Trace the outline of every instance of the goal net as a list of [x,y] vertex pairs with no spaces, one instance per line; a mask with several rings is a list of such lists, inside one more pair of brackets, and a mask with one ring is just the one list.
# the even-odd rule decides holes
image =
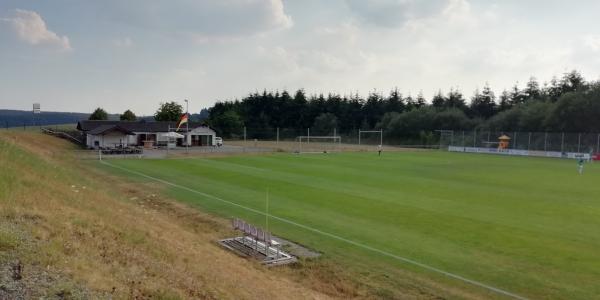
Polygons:
[[358,144],[363,147],[367,150],[374,148],[377,149],[380,145],[383,146],[383,131],[381,130],[359,130],[358,135]]
[[296,146],[295,153],[320,153],[337,152],[341,151],[341,136],[297,136],[296,139]]

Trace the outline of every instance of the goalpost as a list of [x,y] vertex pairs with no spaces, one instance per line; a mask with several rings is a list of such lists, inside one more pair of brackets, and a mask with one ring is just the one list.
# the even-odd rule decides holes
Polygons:
[[362,142],[361,138],[363,134],[369,134],[378,133],[379,135],[379,142],[378,147],[379,145],[383,146],[383,130],[359,130],[358,135],[358,143],[360,146]]
[[296,142],[297,148],[295,152],[298,153],[318,153],[337,152],[341,151],[341,136],[333,135],[335,136],[296,136]]

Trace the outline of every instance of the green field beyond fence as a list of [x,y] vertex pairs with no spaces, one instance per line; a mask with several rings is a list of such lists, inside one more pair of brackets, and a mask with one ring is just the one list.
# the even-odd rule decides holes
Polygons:
[[278,154],[259,156],[158,160],[127,160],[109,161],[110,165],[140,173],[135,174],[99,163],[101,167],[136,180],[156,181],[140,174],[178,185],[166,185],[168,194],[182,201],[226,217],[240,217],[261,226],[265,225],[265,216],[216,199],[214,197],[260,211],[265,211],[266,190],[270,193],[269,214],[332,234],[328,236],[272,218],[269,222],[272,232],[324,252],[324,259],[332,259],[368,274],[384,274],[400,285],[407,273],[441,282],[440,286],[451,286],[481,293],[482,297],[502,296],[494,292],[462,282],[332,237],[337,236],[356,243],[409,259],[528,298],[593,299],[600,294],[600,165],[587,164],[583,175],[578,174],[575,160],[511,157],[440,152],[388,152],[379,157],[373,152],[304,155]]

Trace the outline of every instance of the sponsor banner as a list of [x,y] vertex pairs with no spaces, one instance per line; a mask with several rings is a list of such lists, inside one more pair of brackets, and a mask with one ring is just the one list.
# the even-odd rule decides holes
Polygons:
[[517,156],[525,156],[548,157],[561,158],[580,159],[584,159],[588,160],[591,159],[591,155],[587,153],[562,152],[550,151],[532,151],[528,150],[508,149],[487,148],[477,147],[467,147],[449,146],[447,151],[454,152],[479,153],[497,154]]
[[571,152],[567,153],[567,155],[568,158],[577,159],[582,159],[589,160],[591,157],[589,153],[573,153]]

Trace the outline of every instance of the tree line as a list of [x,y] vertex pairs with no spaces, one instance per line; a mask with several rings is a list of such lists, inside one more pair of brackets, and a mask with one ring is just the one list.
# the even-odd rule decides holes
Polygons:
[[300,132],[307,128],[328,135],[335,128],[338,133],[346,133],[360,129],[383,129],[387,136],[414,136],[439,129],[456,130],[528,131],[535,132],[553,131],[570,132],[600,132],[600,81],[586,81],[579,71],[574,70],[541,85],[533,76],[522,89],[516,84],[509,90],[504,90],[497,96],[487,83],[467,98],[459,89],[453,88],[445,94],[440,89],[428,102],[421,92],[415,96],[404,95],[396,88],[385,95],[373,91],[364,98],[357,94],[347,96],[333,93],[308,95],[301,89],[292,94],[287,91],[266,91],[253,93],[243,98],[230,101],[218,101],[209,111],[208,123],[224,136],[240,134],[244,127],[251,128],[253,132],[268,132],[276,128],[296,129]]
[[[152,117],[137,117],[132,111],[128,109],[119,115],[119,121],[136,121],[141,120],[168,121],[178,121],[183,114],[183,106],[174,101],[168,102],[160,103],[159,107]],[[99,107],[94,110],[94,111],[88,118],[88,120],[109,120],[109,115],[103,108]],[[208,109],[203,109],[197,114],[190,114],[190,121],[194,121],[199,122],[207,119],[209,113]]]

